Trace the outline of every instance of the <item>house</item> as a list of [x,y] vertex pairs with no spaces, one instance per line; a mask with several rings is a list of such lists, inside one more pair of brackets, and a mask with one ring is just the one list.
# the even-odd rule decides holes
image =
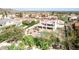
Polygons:
[[43,22],[42,20],[38,26],[38,28],[45,29],[52,29],[54,31],[58,28],[63,28],[64,26],[64,21],[60,20],[44,20]]
[[68,17],[70,18],[69,21],[72,21],[77,20],[78,16],[73,14],[72,14]]
[[72,28],[73,28],[77,37],[79,37],[79,22],[75,22],[77,23],[72,24]]
[[73,29],[75,30],[79,30],[79,22],[75,22],[77,23],[72,24]]

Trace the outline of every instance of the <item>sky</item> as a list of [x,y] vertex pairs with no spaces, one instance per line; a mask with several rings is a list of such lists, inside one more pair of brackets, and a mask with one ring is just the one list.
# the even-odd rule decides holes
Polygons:
[[16,10],[23,11],[79,11],[79,8],[16,8]]

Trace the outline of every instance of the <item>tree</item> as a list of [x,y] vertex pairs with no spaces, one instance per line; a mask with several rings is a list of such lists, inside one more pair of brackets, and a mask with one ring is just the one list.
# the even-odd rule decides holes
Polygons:
[[61,20],[65,21],[67,24],[68,20],[68,17],[66,16],[60,15],[57,17]]

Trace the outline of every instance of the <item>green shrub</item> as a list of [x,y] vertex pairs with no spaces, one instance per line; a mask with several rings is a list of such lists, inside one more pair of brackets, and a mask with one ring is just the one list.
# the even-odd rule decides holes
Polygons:
[[4,27],[6,28],[2,29],[2,32],[0,34],[0,42],[4,41],[5,40],[13,38],[13,37],[17,39],[22,39],[23,33],[22,34],[23,30],[18,28],[14,26],[10,26],[8,27]]
[[29,25],[31,23],[28,21],[22,21],[22,24],[25,25]]
[[17,46],[16,48],[15,44],[10,45],[12,46],[8,46],[8,50],[17,50]]
[[49,49],[49,44],[48,43],[50,42],[45,42],[44,39],[41,43],[40,49],[41,48],[43,50]]
[[25,36],[23,39],[23,42],[31,47],[34,45],[34,40],[32,36],[28,35],[29,36]]
[[20,42],[22,43],[19,43],[18,48],[18,50],[24,50],[25,49],[25,45],[24,42]]
[[49,49],[49,45],[50,47],[49,42],[49,41],[44,40],[46,39],[38,38],[34,38],[34,42],[37,47],[41,47],[39,48],[43,50]]

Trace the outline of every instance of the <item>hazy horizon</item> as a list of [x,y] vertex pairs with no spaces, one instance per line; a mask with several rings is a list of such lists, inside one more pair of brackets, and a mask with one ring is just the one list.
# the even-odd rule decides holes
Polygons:
[[79,8],[15,8],[15,10],[24,11],[79,11]]

